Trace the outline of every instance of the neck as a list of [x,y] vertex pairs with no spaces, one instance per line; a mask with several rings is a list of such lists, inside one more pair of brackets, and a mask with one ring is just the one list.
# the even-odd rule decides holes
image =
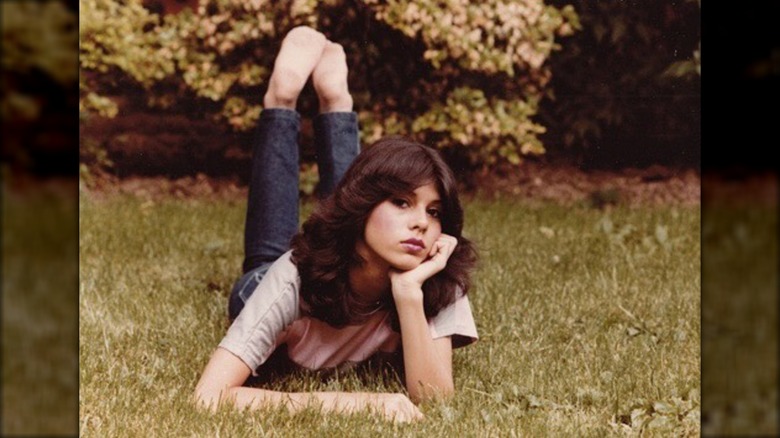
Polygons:
[[349,282],[350,288],[355,297],[361,301],[368,303],[382,300],[390,291],[389,267],[385,264],[372,263],[371,260],[367,260],[363,265],[351,267],[349,271]]

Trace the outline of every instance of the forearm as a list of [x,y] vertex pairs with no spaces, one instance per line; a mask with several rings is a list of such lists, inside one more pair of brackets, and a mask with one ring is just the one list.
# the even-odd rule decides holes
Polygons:
[[287,393],[248,387],[238,387],[230,389],[221,401],[231,403],[240,408],[248,407],[255,409],[282,406],[292,413],[296,413],[309,407],[317,407],[326,412],[333,412],[350,413],[368,409],[372,404],[372,397],[377,394],[365,393],[319,392]]
[[451,356],[442,356],[432,337],[424,311],[421,299],[396,302],[401,330],[404,359],[406,386],[412,400],[418,402],[436,397],[449,396],[454,393],[454,387],[452,375]]
[[213,409],[222,404],[228,404],[240,409],[247,408],[257,410],[278,407],[283,407],[293,414],[308,408],[320,409],[324,412],[341,413],[346,414],[364,411],[373,411],[392,419],[403,421],[416,418],[418,413],[404,395],[400,394],[382,393],[312,392],[288,393],[249,387],[234,387],[225,389],[218,394],[211,394],[210,401],[203,401]]

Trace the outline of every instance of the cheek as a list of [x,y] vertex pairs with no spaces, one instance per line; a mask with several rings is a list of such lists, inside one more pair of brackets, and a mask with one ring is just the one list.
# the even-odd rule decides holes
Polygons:
[[440,224],[438,223],[434,225],[432,224],[429,231],[432,239],[434,241],[440,237],[442,233],[442,229]]
[[366,225],[366,235],[367,239],[372,240],[381,239],[388,236],[391,231],[395,228],[395,222],[392,216],[382,206],[378,206],[370,215]]

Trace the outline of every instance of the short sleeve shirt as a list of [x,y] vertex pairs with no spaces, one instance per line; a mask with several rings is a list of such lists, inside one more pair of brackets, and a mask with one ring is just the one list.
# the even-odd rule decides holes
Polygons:
[[[379,353],[393,353],[399,351],[401,344],[400,334],[390,327],[390,314],[386,311],[379,311],[360,324],[337,328],[301,312],[300,287],[300,277],[289,250],[271,266],[218,346],[237,356],[256,374],[257,368],[265,362],[277,347],[286,344],[289,358],[294,364],[309,370],[320,370],[338,367],[346,363],[360,363]],[[433,339],[451,336],[454,349],[470,344],[479,338],[467,296],[462,295],[427,322]]]

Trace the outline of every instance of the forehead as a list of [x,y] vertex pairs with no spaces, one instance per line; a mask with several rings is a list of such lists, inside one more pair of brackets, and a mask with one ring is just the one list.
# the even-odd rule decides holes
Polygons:
[[417,199],[422,201],[431,202],[440,201],[440,196],[437,188],[434,183],[426,183],[416,188],[412,193]]

